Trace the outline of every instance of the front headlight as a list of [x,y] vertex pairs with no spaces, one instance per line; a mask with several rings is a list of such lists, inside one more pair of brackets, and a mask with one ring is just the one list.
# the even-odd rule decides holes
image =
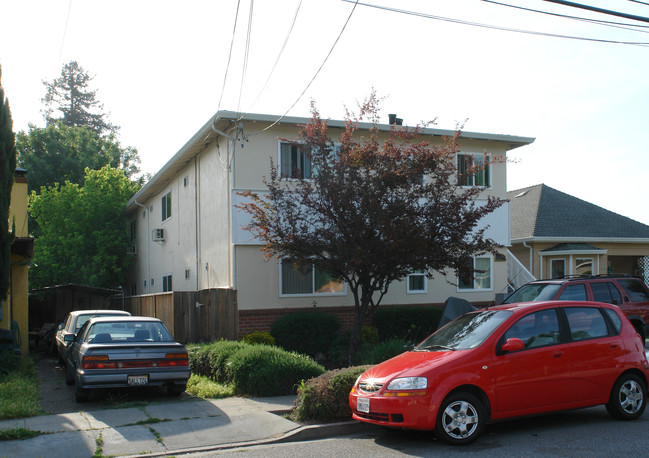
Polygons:
[[406,390],[427,389],[427,378],[423,377],[406,377],[404,378],[399,378],[392,380],[389,384],[387,388],[389,390]]

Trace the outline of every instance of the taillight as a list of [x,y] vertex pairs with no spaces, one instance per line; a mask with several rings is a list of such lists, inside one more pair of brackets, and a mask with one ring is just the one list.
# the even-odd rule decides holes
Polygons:
[[167,367],[188,366],[188,353],[169,353],[165,355],[165,360],[161,360],[157,363],[159,367]]
[[83,357],[81,367],[83,369],[117,369],[117,362],[110,362],[108,355],[89,355]]

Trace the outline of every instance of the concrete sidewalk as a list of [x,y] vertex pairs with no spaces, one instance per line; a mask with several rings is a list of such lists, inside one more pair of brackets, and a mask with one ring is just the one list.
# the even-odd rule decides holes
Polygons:
[[161,456],[275,442],[313,439],[355,433],[367,426],[357,422],[348,422],[324,425],[303,426],[270,412],[286,412],[292,408],[295,395],[269,398],[231,398],[216,400],[192,399],[182,402],[149,405],[139,408],[101,410],[0,421],[0,429],[23,428],[44,433],[31,439],[0,442],[0,457],[38,457],[42,456],[91,457],[100,449],[102,456]]

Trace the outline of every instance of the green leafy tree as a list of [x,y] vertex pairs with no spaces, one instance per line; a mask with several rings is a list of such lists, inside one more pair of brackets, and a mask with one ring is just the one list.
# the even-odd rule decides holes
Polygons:
[[[482,206],[475,203],[481,189],[460,187],[457,182],[458,133],[442,146],[431,145],[418,129],[394,128],[383,142],[378,129],[378,99],[374,93],[361,105],[358,117],[346,116],[346,126],[336,143],[328,135],[327,124],[312,106],[312,120],[302,129],[297,143],[311,162],[312,177],[283,180],[272,160],[270,178],[264,178],[268,193],[244,192],[249,202],[239,206],[252,216],[248,227],[263,243],[267,255],[292,260],[295,268],[315,268],[347,283],[354,300],[355,316],[349,348],[350,364],[359,346],[362,324],[379,305],[393,282],[405,278],[414,271],[445,274],[449,271],[461,272],[468,256],[495,250],[496,243],[485,237],[485,228],[478,228],[479,221],[504,203],[499,198],[489,198]],[[374,126],[366,137],[360,137],[358,123],[367,118]]]
[[42,190],[41,194],[31,193],[29,203],[30,211],[40,228],[42,234],[35,241],[33,261],[38,267],[30,270],[30,287],[34,288],[69,283],[75,283],[108,288],[124,284],[132,258],[126,255],[129,240],[123,212],[127,201],[137,191],[137,185],[130,181],[120,169],[106,166],[99,170],[86,169],[84,185],[68,182],[61,186],[57,183],[53,186]]
[[113,125],[106,119],[107,115],[102,112],[104,106],[97,99],[97,91],[88,89],[89,84],[93,78],[75,61],[71,61],[63,66],[60,77],[50,82],[42,81],[48,90],[42,101],[45,105],[43,115],[48,126],[60,123],[67,126],[74,127],[86,126],[99,136],[109,133],[116,133],[119,127]]
[[1,67],[0,69],[0,299],[4,299],[8,292],[10,279],[11,259],[11,247],[13,240],[13,232],[8,225],[12,186],[14,181],[13,178],[16,165],[15,139],[12,127],[12,119],[8,99],[5,98],[4,91],[1,82]]
[[41,128],[30,125],[28,132],[20,131],[16,139],[16,147],[18,154],[18,164],[30,172],[30,189],[39,191],[43,186],[47,187],[59,183],[69,182],[83,185],[86,168],[97,170],[107,165],[116,168],[121,168],[127,177],[142,184],[143,179],[136,176],[140,173],[139,165],[140,160],[136,149],[131,147],[123,148],[113,135],[99,137],[88,127],[71,127],[60,123]]

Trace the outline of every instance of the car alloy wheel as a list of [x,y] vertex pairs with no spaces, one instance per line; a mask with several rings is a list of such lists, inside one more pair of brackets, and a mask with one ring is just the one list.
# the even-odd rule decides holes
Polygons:
[[606,407],[608,411],[613,417],[624,420],[632,420],[639,417],[644,412],[646,405],[646,391],[645,386],[641,379],[632,374],[625,374],[618,379],[615,384],[612,391],[610,400]]
[[472,442],[478,438],[484,427],[485,418],[484,409],[481,403],[476,397],[469,393],[460,392],[447,397],[440,407],[436,429],[438,436],[448,442],[456,444],[467,444]]

